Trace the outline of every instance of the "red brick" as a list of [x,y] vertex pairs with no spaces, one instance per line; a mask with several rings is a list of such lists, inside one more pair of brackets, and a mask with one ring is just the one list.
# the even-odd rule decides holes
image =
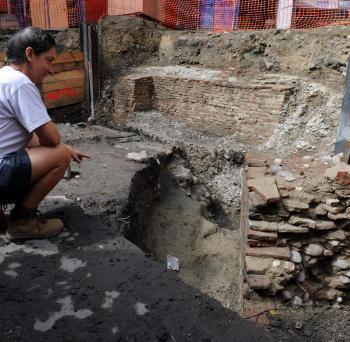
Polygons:
[[291,255],[290,251],[288,247],[257,247],[255,248],[247,246],[246,249],[246,255],[250,256],[263,257],[269,257],[279,259],[288,260],[290,259]]
[[249,229],[248,230],[248,239],[263,240],[273,241],[277,240],[278,236],[277,233],[273,232],[266,232]]
[[261,178],[251,179],[247,180],[247,185],[249,189],[254,191],[259,195],[268,203],[278,202],[280,200],[280,196],[276,185],[275,179],[272,177],[265,177]]
[[337,184],[344,185],[349,185],[350,183],[350,176],[348,172],[346,171],[339,171],[336,176],[335,180]]
[[268,276],[260,275],[249,275],[247,276],[247,280],[248,286],[252,289],[267,289],[270,287],[271,283],[271,281]]

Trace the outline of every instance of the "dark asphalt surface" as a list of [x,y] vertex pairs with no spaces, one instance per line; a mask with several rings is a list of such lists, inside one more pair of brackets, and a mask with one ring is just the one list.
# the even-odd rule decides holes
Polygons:
[[241,319],[235,314],[223,308],[220,303],[202,294],[184,283],[171,271],[166,270],[165,266],[152,260],[122,237],[115,234],[114,230],[92,216],[85,215],[81,209],[73,206],[67,206],[55,210],[53,214],[61,216],[65,223],[66,230],[64,234],[49,241],[28,241],[23,246],[5,242],[2,234],[0,253],[1,257],[0,272],[0,329],[1,341],[184,341],[270,341],[269,336],[264,331]]

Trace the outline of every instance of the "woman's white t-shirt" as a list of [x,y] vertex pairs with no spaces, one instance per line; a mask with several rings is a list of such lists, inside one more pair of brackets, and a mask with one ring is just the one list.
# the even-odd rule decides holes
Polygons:
[[9,66],[5,66],[0,69],[0,159],[13,152],[19,151],[27,146],[32,136],[32,132],[39,127],[51,120],[48,114],[45,106],[41,98],[39,90],[29,78],[23,73],[14,69]]

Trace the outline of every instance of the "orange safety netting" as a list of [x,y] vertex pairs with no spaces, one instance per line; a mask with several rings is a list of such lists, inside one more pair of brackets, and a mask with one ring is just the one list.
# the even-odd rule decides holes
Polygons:
[[276,28],[282,29],[297,28],[310,28],[329,25],[348,25],[350,21],[350,0],[0,0],[0,28],[19,28],[30,25],[48,29],[63,29],[69,27],[75,27],[84,22],[95,23],[103,16],[110,15],[135,15],[144,17],[159,23],[167,27],[175,29],[220,31],[253,30]]

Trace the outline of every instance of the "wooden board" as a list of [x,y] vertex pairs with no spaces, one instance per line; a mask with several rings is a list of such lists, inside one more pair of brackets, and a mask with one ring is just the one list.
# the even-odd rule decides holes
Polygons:
[[85,81],[84,83],[84,78],[77,78],[75,79],[70,79],[69,82],[59,81],[56,82],[44,83],[42,87],[42,92],[45,93],[61,89],[67,88],[84,87]]
[[43,84],[55,82],[60,81],[69,81],[70,79],[83,78],[84,78],[84,70],[80,69],[76,70],[74,70],[61,72],[51,75],[46,76],[44,79]]
[[69,71],[78,69],[82,69],[84,68],[84,64],[83,61],[79,61],[75,62],[69,62],[65,63],[53,64],[51,70],[53,73],[57,73],[65,71]]
[[85,98],[85,77],[83,68],[82,69],[74,70],[59,72],[52,75],[47,76],[44,80],[42,87],[43,96],[45,104],[48,109],[64,106],[81,102],[83,102]]
[[82,52],[66,52],[68,53],[57,54],[56,58],[53,62],[53,64],[64,63],[70,62],[83,61],[84,57]]
[[84,101],[85,95],[85,88],[83,87],[78,87],[76,88],[68,88],[52,91],[53,92],[44,93],[44,101],[46,105],[47,109],[55,108],[64,106],[78,103]]

